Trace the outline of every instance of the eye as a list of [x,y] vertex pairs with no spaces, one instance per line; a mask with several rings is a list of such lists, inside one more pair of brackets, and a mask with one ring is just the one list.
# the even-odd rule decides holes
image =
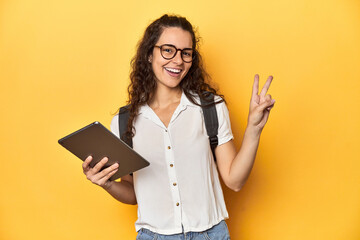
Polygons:
[[192,51],[187,50],[182,52],[183,56],[190,57],[192,57]]
[[163,47],[162,51],[166,53],[173,53],[174,49],[173,51],[173,48],[169,47]]

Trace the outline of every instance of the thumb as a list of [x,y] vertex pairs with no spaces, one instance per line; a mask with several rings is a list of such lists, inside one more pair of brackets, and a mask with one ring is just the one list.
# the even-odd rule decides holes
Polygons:
[[259,111],[263,112],[265,109],[270,107],[270,108],[274,105],[275,101],[275,99],[270,99],[272,100],[268,100],[264,102],[258,106],[258,111]]

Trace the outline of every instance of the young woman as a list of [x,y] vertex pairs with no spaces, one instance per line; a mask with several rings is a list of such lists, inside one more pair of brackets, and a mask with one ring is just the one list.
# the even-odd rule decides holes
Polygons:
[[[229,232],[224,220],[228,218],[227,212],[218,175],[219,172],[226,186],[235,191],[239,191],[247,179],[253,166],[261,132],[268,119],[270,111],[275,102],[267,92],[272,80],[271,75],[258,95],[259,75],[255,76],[249,112],[248,123],[240,151],[236,150],[233,140],[228,111],[224,101],[206,81],[208,77],[202,66],[202,61],[198,49],[198,42],[191,24],[184,17],[164,15],[149,25],[138,47],[136,55],[132,61],[131,83],[129,89],[130,115],[127,136],[132,137],[134,150],[150,162],[150,166],[124,177],[118,182],[108,180],[118,169],[117,163],[101,171],[108,158],[103,159],[93,168],[89,167],[92,158],[88,157],[83,164],[83,170],[89,180],[102,187],[115,198],[121,202],[129,204],[138,204],[138,219],[135,224],[139,239],[229,239]],[[204,123],[204,119],[199,99],[204,97],[205,91],[214,93],[219,124],[218,135],[219,143],[215,150],[216,163],[213,157]],[[118,115],[113,118],[111,128],[114,134],[118,135]]]

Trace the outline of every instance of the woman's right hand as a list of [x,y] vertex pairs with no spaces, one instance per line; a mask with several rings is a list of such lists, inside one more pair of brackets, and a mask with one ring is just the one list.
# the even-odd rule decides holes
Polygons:
[[90,167],[90,163],[93,159],[92,156],[88,156],[82,165],[84,174],[86,175],[87,179],[91,181],[93,183],[104,188],[104,189],[108,189],[112,184],[114,182],[109,180],[109,178],[115,174],[118,169],[119,165],[120,164],[116,163],[100,171],[105,164],[107,163],[108,159],[109,158],[105,157],[101,160],[92,168]]

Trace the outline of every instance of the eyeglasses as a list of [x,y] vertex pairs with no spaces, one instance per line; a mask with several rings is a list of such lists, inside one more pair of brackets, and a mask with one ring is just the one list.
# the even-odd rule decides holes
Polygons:
[[176,55],[179,50],[181,53],[181,57],[184,62],[188,63],[192,62],[195,56],[195,51],[191,48],[178,49],[173,45],[168,44],[164,44],[160,46],[156,46],[155,44],[155,47],[158,47],[163,58],[167,60],[173,59]]

